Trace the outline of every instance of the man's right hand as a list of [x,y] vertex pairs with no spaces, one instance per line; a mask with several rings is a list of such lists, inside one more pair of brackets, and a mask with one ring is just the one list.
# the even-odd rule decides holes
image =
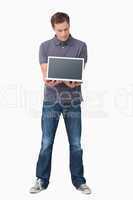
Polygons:
[[44,79],[44,82],[46,86],[48,86],[52,87],[57,85],[61,83],[63,81],[52,80],[48,80]]

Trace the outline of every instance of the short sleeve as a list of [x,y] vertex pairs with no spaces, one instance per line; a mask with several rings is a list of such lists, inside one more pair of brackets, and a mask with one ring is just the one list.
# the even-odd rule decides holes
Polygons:
[[88,57],[87,53],[88,55],[87,50],[87,46],[85,42],[81,50],[80,55],[81,58],[84,58],[84,62],[86,65]]
[[47,49],[45,43],[41,43],[39,50],[39,63],[41,64],[49,62],[48,61],[47,53]]

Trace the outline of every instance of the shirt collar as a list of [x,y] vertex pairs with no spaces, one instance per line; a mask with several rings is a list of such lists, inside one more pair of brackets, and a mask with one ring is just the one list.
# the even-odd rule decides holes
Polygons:
[[72,46],[72,38],[71,33],[66,41],[62,41],[58,39],[56,35],[54,36],[53,40],[55,44],[55,45],[59,46],[58,45],[62,46],[66,46],[67,45]]

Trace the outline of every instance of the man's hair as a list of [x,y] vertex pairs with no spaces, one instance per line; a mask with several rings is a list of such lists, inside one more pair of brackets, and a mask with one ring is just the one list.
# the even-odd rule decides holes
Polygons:
[[69,24],[70,24],[70,19],[68,15],[68,14],[62,12],[58,12],[54,14],[51,18],[51,22],[53,29],[55,24],[66,22],[65,21]]

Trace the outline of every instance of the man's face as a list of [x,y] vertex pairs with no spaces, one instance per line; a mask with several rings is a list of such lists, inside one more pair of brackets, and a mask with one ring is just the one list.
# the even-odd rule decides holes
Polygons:
[[54,23],[54,28],[53,28],[58,39],[62,41],[64,41],[68,39],[70,32],[69,33],[70,27],[70,25],[65,21],[66,22],[55,24]]

